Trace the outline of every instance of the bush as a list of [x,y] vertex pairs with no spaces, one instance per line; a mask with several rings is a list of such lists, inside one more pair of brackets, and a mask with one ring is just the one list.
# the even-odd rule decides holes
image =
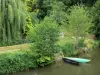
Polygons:
[[37,54],[35,54],[30,51],[19,51],[21,52],[9,53],[1,54],[0,57],[0,75],[5,75],[10,73],[14,73],[20,71],[28,70],[29,69],[33,69],[38,67],[47,65],[52,63],[51,57],[50,59],[49,57],[39,58],[38,59]]
[[43,56],[43,57],[37,59],[38,68],[39,67],[43,67],[52,63],[53,63],[53,59],[52,58],[47,56]]
[[52,57],[57,50],[57,47],[56,42],[58,41],[59,35],[59,31],[58,26],[55,21],[50,18],[46,17],[43,22],[42,22],[39,24],[34,26],[36,27],[32,28],[31,29],[28,34],[29,36],[27,37],[33,38],[33,42],[34,41],[32,45],[31,50],[36,50],[34,52],[38,53],[39,57],[48,56]]

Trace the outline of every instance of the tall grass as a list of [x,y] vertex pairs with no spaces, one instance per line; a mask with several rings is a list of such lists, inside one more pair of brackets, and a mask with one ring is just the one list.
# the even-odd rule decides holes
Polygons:
[[73,55],[75,51],[75,47],[74,46],[75,40],[71,38],[67,37],[68,38],[61,38],[59,42],[58,43],[58,44],[61,49],[61,50],[65,56],[69,56]]

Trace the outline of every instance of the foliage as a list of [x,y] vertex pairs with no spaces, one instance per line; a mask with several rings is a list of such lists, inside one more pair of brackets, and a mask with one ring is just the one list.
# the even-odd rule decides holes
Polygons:
[[[61,10],[57,13],[61,12],[63,8],[64,9],[65,9],[66,12],[67,10],[70,6],[72,6],[78,4],[83,4],[87,6],[91,6],[97,1],[95,0],[26,0],[27,5],[26,9],[30,12],[37,12],[38,13],[37,17],[38,15],[38,19],[43,20],[45,16],[49,15],[53,8],[54,11],[54,8],[52,7],[56,6],[57,8],[61,8],[58,10]],[[62,8],[61,4],[61,2],[64,6]],[[59,5],[59,3],[60,3],[60,4]],[[57,9],[56,8],[56,10],[57,10]],[[61,14],[62,13],[60,13],[60,14]],[[55,13],[55,15],[56,15],[56,14]]]
[[98,0],[92,8],[92,9],[91,13],[92,12],[91,16],[93,16],[93,21],[94,25],[92,26],[90,30],[92,34],[93,33],[97,39],[100,39],[100,18],[97,16],[100,16],[100,9],[99,11],[100,7],[99,9],[100,5],[100,1]]
[[25,1],[27,5],[26,9],[29,13],[30,12],[36,9],[36,1],[38,0],[25,0]]
[[82,39],[79,39],[78,47],[83,48],[81,47],[86,47],[86,44],[84,42],[85,39],[81,38]]
[[43,67],[52,63],[53,63],[53,59],[52,58],[47,56],[43,56],[43,57],[37,59],[37,62],[39,67]]
[[9,53],[0,55],[0,75],[3,74],[7,74],[16,72],[26,70],[30,68],[36,68],[37,66],[36,61],[35,63],[36,58],[35,60],[35,54],[34,57],[31,53],[27,52],[29,53],[25,52],[18,52],[14,53],[8,54]]
[[25,3],[20,0],[0,0],[0,12],[1,16],[0,17],[1,21],[0,26],[0,40],[1,42],[0,43],[4,45],[8,43],[9,44],[14,42],[21,41],[23,37],[24,31],[25,33],[26,18],[26,12],[24,6],[25,8]]
[[74,54],[75,50],[74,41],[75,43],[74,39],[66,38],[62,38],[64,39],[60,39],[60,42],[59,40],[58,44],[61,49],[60,49],[64,54],[66,56],[70,56]]
[[33,42],[34,41],[32,45],[32,50],[34,50],[35,49],[37,53],[39,53],[41,58],[41,56],[53,56],[54,52],[57,50],[57,46],[56,43],[58,40],[59,34],[59,30],[57,25],[55,21],[50,18],[46,17],[44,21],[37,25],[33,28],[32,27],[32,31],[31,29],[28,34],[29,36],[29,37],[33,38]]
[[76,46],[78,46],[79,37],[84,37],[84,35],[86,35],[89,28],[92,24],[92,22],[91,18],[88,17],[88,13],[85,9],[84,6],[73,6],[71,9],[71,11],[69,15],[67,15],[68,22],[67,27],[67,31],[70,32],[74,37],[75,35],[76,41]]
[[60,0],[58,1],[63,1],[64,4],[69,7],[77,4],[83,4],[87,6],[91,6],[98,0]]
[[50,3],[52,3],[52,1],[50,0],[26,0],[27,7],[26,8],[28,12],[36,12],[37,14],[37,16],[39,20],[43,20],[46,15],[48,14],[48,10],[50,9]]
[[54,0],[26,0],[27,7],[25,8],[27,8],[29,12],[36,12],[37,14],[37,16],[40,21],[44,19],[46,15],[47,16],[50,15],[48,16],[52,15],[54,19],[55,18],[56,18],[55,21],[57,19],[59,24],[60,21],[58,20],[62,20],[64,16],[63,14],[64,14],[65,7],[66,7],[63,3],[62,1]]
[[99,48],[100,46],[100,40],[95,40],[94,44],[94,48]]
[[85,43],[88,49],[93,49],[94,47],[95,45],[96,47],[96,42],[92,39],[85,39],[84,43]]
[[51,5],[52,9],[50,11],[49,17],[53,18],[59,25],[62,25],[66,23],[67,22],[66,19],[66,15],[65,17],[66,13],[65,9],[66,11],[65,7],[66,7],[63,3],[58,1],[54,1]]
[[27,36],[27,32],[29,31],[31,27],[33,27],[32,19],[31,18],[29,14],[28,13],[27,17],[26,21],[27,19],[27,24],[25,30],[25,34],[23,35]]
[[29,14],[32,21],[33,26],[34,25],[40,23],[40,22],[37,16],[39,14],[36,12],[30,12]]
[[[24,40],[27,35],[26,32],[28,31],[27,28],[27,23],[26,21],[30,22],[33,26],[34,25],[38,23],[42,23],[40,22],[43,21],[46,16],[48,16],[55,20],[59,25],[63,25],[64,23],[64,26],[67,22],[66,15],[66,13],[69,13],[68,10],[71,6],[79,4],[80,6],[80,4],[91,5],[94,3],[95,3],[96,0],[6,0],[8,1],[4,0],[0,0],[0,15],[1,13],[0,18],[0,35],[1,33],[0,37],[1,45],[9,45],[21,43],[25,40],[22,41],[23,38]],[[26,14],[28,14],[28,16],[27,16]],[[95,27],[93,27],[94,28],[95,30]],[[95,32],[94,30],[92,31]],[[26,13],[27,11],[28,13]],[[28,17],[28,19],[26,18]]]
[[1,54],[0,57],[0,75],[5,75],[10,73],[14,73],[20,71],[31,69],[33,69],[41,66],[48,65],[52,63],[52,60],[48,57],[47,56],[42,58],[38,58],[36,54],[34,54],[30,51],[18,51],[20,52],[9,53]]

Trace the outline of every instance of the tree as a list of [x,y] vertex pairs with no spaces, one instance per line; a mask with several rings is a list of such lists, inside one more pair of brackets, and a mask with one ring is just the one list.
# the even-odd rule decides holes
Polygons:
[[98,0],[60,0],[58,1],[63,1],[64,4],[69,7],[77,4],[83,4],[87,6],[91,6]]
[[55,1],[51,4],[52,10],[50,10],[50,12],[49,17],[53,18],[59,25],[63,25],[66,21],[66,15],[65,17],[66,13],[65,9],[66,11],[65,7],[67,7],[63,4],[64,3],[59,1]]
[[9,45],[13,40],[13,42],[17,42],[22,40],[24,32],[25,32],[26,18],[26,11],[24,7],[25,7],[25,3],[20,0],[0,0],[0,9],[1,17],[0,15],[1,20],[0,27],[0,34],[1,32],[0,36],[0,40],[2,44],[8,43]]
[[98,40],[99,38],[100,40],[100,17],[99,19],[100,13],[100,1],[98,0],[92,8],[92,12],[91,16],[93,16],[93,21],[94,25],[91,27],[90,32],[94,34]]
[[87,32],[89,28],[92,24],[91,20],[88,16],[88,12],[85,10],[84,6],[73,6],[71,9],[71,11],[69,15],[67,15],[68,21],[68,23],[67,28],[68,26],[67,31],[68,29],[69,33],[72,33],[73,37],[74,35],[76,39],[76,48],[78,48],[79,37],[84,37],[82,36],[86,35]]
[[[59,16],[63,16],[63,15],[61,15],[62,14],[63,14],[62,11],[65,9],[65,6],[64,6],[63,2],[57,0],[26,0],[26,3],[27,3],[27,8],[29,12],[36,12],[37,13],[37,16],[40,21],[43,20],[45,18],[45,16],[49,16],[49,15],[53,14],[53,15],[57,16],[58,14]],[[63,9],[63,10],[62,9]],[[56,12],[55,12],[56,11]],[[54,13],[53,12],[54,12]],[[60,15],[59,14],[60,14]]]
[[48,10],[52,7],[50,7],[50,3],[52,3],[52,0],[26,0],[27,6],[27,11],[32,12],[36,12],[37,14],[37,16],[40,21],[44,19],[44,17],[48,14]]
[[36,9],[37,9],[36,3],[37,5],[37,0],[25,0],[25,1],[27,5],[26,9],[27,9],[28,12],[32,12]]
[[56,41],[57,43],[59,36],[59,31],[57,23],[52,19],[51,19],[47,17],[44,19],[44,21],[37,25],[33,28],[31,26],[31,29],[28,33],[29,36],[27,36],[33,38],[33,42],[34,41],[32,45],[32,49],[30,49],[35,51],[33,52],[37,52],[35,53],[39,55],[39,57],[46,56],[52,57],[56,51],[57,49]]

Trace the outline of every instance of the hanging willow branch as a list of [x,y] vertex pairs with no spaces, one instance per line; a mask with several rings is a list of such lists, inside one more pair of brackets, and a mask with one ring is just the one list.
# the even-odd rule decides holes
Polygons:
[[22,39],[24,31],[25,31],[26,20],[26,16],[25,3],[20,0],[0,0],[0,42],[3,43],[9,43],[13,41],[16,42],[16,41],[20,41]]

